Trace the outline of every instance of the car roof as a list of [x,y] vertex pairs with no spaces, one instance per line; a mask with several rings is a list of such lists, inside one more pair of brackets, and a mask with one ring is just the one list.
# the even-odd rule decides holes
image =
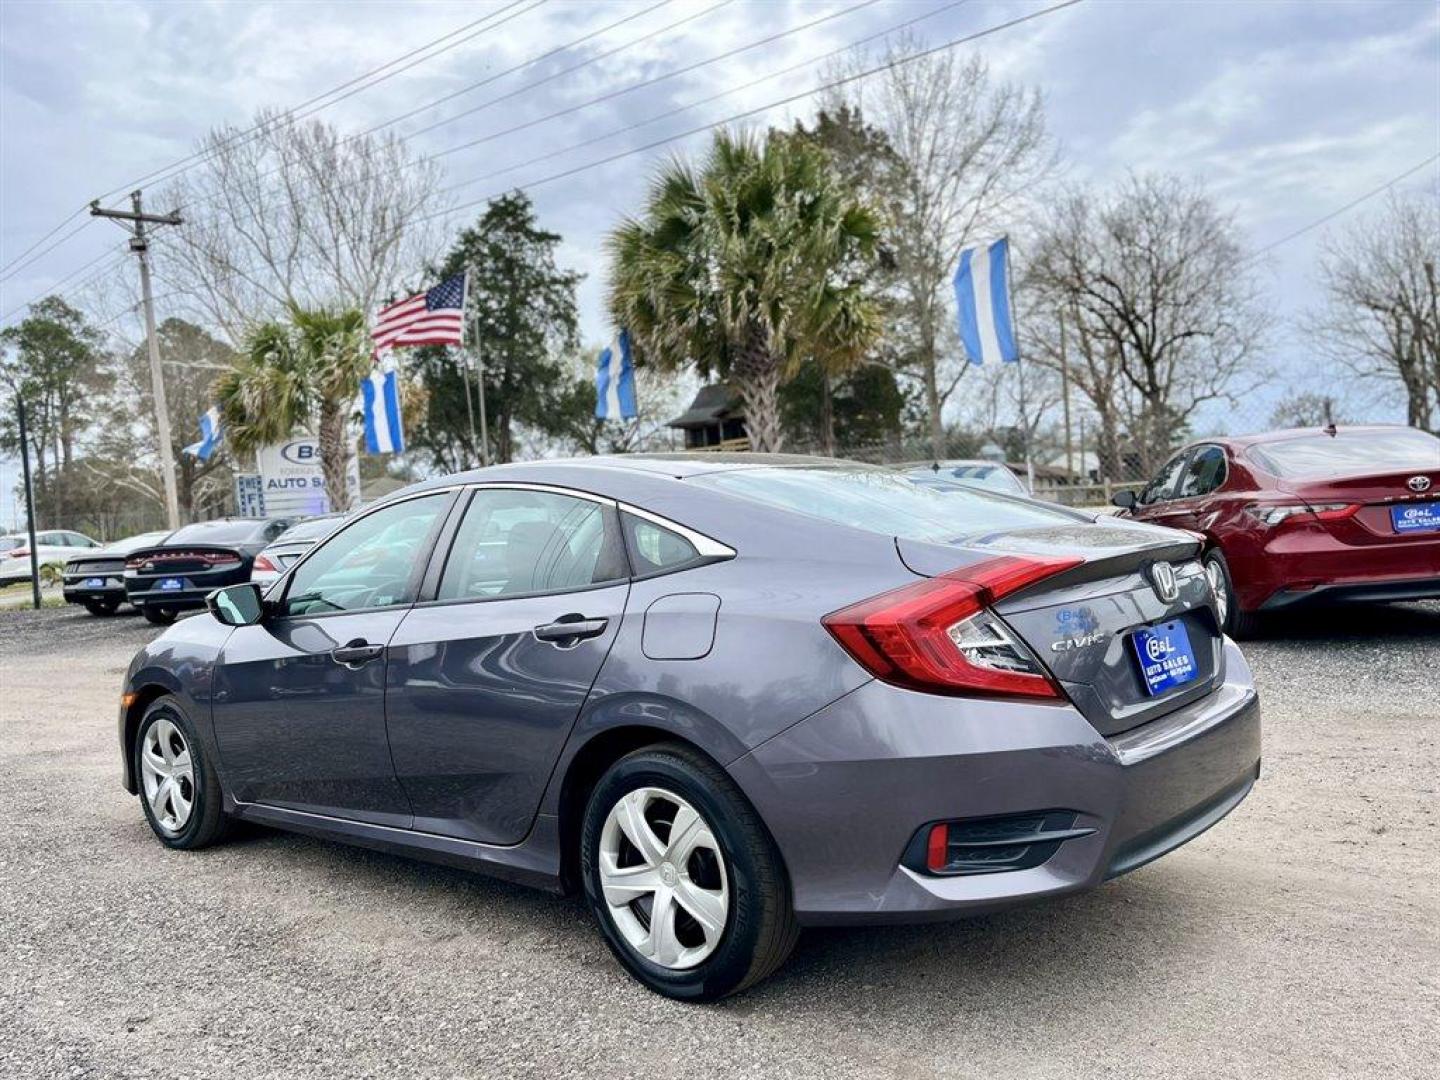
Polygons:
[[[1215,444],[1239,449],[1259,445],[1270,444],[1331,433],[1331,429],[1319,427],[1306,427],[1275,430],[1250,434],[1218,436],[1193,440],[1186,449],[1194,446]],[[1337,425],[1334,429],[1334,435],[1370,434],[1412,430],[1418,430],[1404,425],[1376,425]]]
[[522,478],[528,472],[558,468],[615,473],[638,473],[679,478],[711,473],[768,467],[848,467],[879,468],[861,463],[819,456],[716,451],[709,452],[603,455],[590,457],[543,459],[471,470],[427,481],[406,490],[413,491],[451,484]]

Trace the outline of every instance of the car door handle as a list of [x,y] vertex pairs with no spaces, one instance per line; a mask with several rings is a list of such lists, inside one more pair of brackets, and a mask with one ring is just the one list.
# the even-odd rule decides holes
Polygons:
[[603,633],[608,625],[608,620],[604,618],[587,618],[582,615],[574,614],[562,616],[554,622],[535,627],[533,633],[537,639],[555,644],[561,647],[568,647],[576,644],[582,640],[595,637]]
[[360,666],[381,657],[385,649],[384,645],[373,645],[366,642],[362,639],[356,639],[341,647],[334,648],[329,655],[338,663],[350,666]]

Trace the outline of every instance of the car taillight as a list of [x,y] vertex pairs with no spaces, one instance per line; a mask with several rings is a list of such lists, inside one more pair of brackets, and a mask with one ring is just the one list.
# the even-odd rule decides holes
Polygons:
[[1244,508],[1246,514],[1267,528],[1273,528],[1289,522],[1301,522],[1345,519],[1354,515],[1360,508],[1360,504],[1338,503],[1309,504],[1301,503],[1255,503]]
[[280,573],[282,569],[263,554],[256,556],[252,566],[255,571]]
[[885,682],[928,692],[964,695],[1059,698],[1060,690],[1033,655],[988,608],[1003,597],[1083,563],[1083,559],[1002,556],[892,590],[825,616],[822,623],[856,661]]
[[28,548],[17,548],[19,549],[14,549],[9,552],[10,557],[17,558],[28,557],[30,553]]

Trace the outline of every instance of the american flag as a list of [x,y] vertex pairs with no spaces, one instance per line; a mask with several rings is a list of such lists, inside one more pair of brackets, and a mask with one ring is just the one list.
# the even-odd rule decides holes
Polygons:
[[395,303],[381,310],[371,334],[377,354],[396,347],[427,345],[462,345],[466,275],[462,273],[446,280],[425,292]]

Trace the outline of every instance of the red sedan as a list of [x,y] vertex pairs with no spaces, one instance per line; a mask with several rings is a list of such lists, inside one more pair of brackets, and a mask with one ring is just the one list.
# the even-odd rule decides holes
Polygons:
[[1389,601],[1440,598],[1440,439],[1419,429],[1385,426],[1290,430],[1206,440],[1180,450],[1143,490],[1118,492],[1112,501],[1133,518],[1202,533],[1206,540],[1205,565],[1226,630],[1240,638],[1257,631],[1260,613],[1312,603],[1344,601]]

